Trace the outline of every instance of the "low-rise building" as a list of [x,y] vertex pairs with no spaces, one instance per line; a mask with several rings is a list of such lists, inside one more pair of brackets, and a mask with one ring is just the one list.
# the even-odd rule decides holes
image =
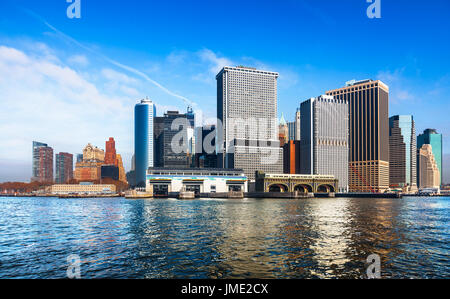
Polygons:
[[160,195],[175,192],[190,191],[198,193],[224,193],[232,191],[239,191],[248,192],[248,179],[245,175],[243,170],[239,169],[203,169],[195,168],[187,169],[165,168],[149,168],[147,172],[147,179],[146,188],[147,192],[153,192],[154,195]]
[[78,185],[55,185],[51,186],[50,190],[51,194],[56,195],[84,194],[92,195],[101,194],[116,194],[116,185],[106,185],[84,184],[82,183]]
[[336,193],[339,189],[339,181],[333,175],[309,175],[287,174],[273,174],[261,172],[256,172],[256,192],[279,192],[283,193],[288,192],[313,193]]

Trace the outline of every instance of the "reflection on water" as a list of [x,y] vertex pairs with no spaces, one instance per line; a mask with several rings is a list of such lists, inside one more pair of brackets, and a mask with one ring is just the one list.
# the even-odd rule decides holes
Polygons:
[[358,278],[365,277],[367,257],[373,253],[380,255],[382,263],[382,276],[386,278],[450,278],[449,239],[449,198],[360,199],[256,200],[206,200],[188,201],[166,200],[83,199],[25,198],[0,198],[0,278],[65,278],[68,256],[75,253],[82,258],[81,272],[82,278]]

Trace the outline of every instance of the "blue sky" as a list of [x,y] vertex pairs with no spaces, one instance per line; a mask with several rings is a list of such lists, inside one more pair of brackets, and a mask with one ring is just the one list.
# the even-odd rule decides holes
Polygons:
[[[133,107],[138,99],[148,96],[158,104],[158,115],[169,109],[186,110],[183,97],[194,103],[197,111],[202,111],[204,121],[215,117],[216,105],[215,75],[223,65],[247,65],[279,72],[279,113],[283,112],[288,121],[293,119],[295,110],[301,101],[341,86],[350,79],[380,79],[390,86],[390,114],[414,114],[418,133],[429,127],[438,129],[447,141],[450,137],[449,103],[450,85],[450,1],[381,0],[381,19],[369,19],[366,14],[367,0],[343,0],[213,1],[153,1],[81,0],[81,19],[69,19],[66,14],[68,3],[64,0],[33,1],[29,0],[1,0],[0,5],[0,97],[3,108],[0,112],[0,181],[15,180],[28,180],[31,174],[31,141],[36,140],[48,143],[58,152],[79,153],[88,142],[103,147],[109,136],[115,137],[118,150],[124,157],[125,167],[129,169],[133,146]],[[450,147],[445,142],[444,152],[449,163]]]

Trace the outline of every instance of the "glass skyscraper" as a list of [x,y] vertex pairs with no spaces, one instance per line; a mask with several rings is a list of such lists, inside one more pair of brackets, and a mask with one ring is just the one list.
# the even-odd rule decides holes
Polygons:
[[156,116],[156,108],[154,104],[151,100],[146,99],[135,105],[135,165],[136,187],[145,187],[146,183],[146,172],[149,167],[154,167],[154,119]]
[[40,158],[39,149],[43,147],[48,147],[48,144],[43,143],[39,142],[33,141],[32,146],[32,176],[31,180],[34,181],[38,181],[40,176],[39,171]]
[[415,123],[412,115],[397,115],[389,118],[390,134],[390,182],[391,187],[410,187],[413,192],[417,189],[417,165],[416,156],[417,152]]
[[[440,175],[440,181],[442,185],[442,152],[443,148],[442,139],[442,134],[438,134],[436,129],[426,129],[423,134],[419,135],[417,138],[417,149],[421,149],[424,144],[428,144],[432,146],[432,152],[436,161]],[[420,171],[420,169],[417,170]]]
[[[162,136],[157,147],[160,167],[169,168],[167,167],[176,168],[189,168],[192,163],[192,157],[195,153],[195,141],[194,134],[195,116],[192,109],[188,107],[188,112],[185,114],[181,114],[177,111],[169,111],[164,115]],[[178,149],[173,148],[175,140],[178,142],[182,140],[173,139],[182,136],[183,144],[177,143]]]
[[346,87],[334,90],[328,91],[326,95],[331,95],[340,100],[344,100],[349,102],[349,185],[350,192],[361,192],[382,193],[389,189],[389,87],[381,81],[366,80],[358,81],[353,80],[346,83]]

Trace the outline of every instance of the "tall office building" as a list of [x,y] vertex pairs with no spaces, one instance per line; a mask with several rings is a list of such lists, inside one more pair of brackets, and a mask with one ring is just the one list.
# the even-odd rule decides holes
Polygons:
[[105,161],[105,164],[110,165],[118,166],[117,153],[116,154],[115,142],[114,138],[110,137],[108,141],[106,141]]
[[289,140],[295,141],[295,122],[289,122],[287,123],[288,131],[288,140],[291,141]]
[[300,170],[301,174],[331,175],[335,176],[339,181],[339,192],[348,192],[348,147],[349,131],[348,127],[349,123],[349,105],[347,100],[343,99],[338,99],[332,96],[323,95],[316,98],[312,98],[306,101],[301,104],[301,126],[300,157]]
[[295,125],[295,127],[294,125],[295,131],[294,140],[296,141],[300,141],[301,137],[301,113],[300,108],[297,108],[297,110],[295,116],[295,122],[294,120]]
[[409,188],[409,191],[417,191],[417,162],[416,155],[417,151],[415,123],[412,115],[398,115],[390,118],[389,123],[390,130],[389,135],[389,144],[390,148],[389,153],[390,161],[390,183],[391,187]]
[[216,125],[204,125],[206,126],[196,128],[196,147],[197,151],[195,154],[195,168],[217,168],[216,140]]
[[340,100],[344,100],[349,102],[349,134],[349,187],[351,192],[385,192],[389,187],[389,87],[380,81],[366,80],[362,81],[353,81],[347,82],[346,87],[334,90],[328,91],[326,95],[331,95]]
[[282,114],[279,125],[279,136],[280,146],[283,147],[288,142],[290,133],[288,125],[285,119],[283,114]]
[[53,148],[49,147],[40,147],[39,150],[39,177],[38,181],[41,182],[50,183],[54,182],[53,169],[54,165],[53,156],[54,158],[54,153]]
[[177,111],[169,111],[163,115],[165,116],[156,118],[156,124],[157,131],[155,135],[156,144],[155,145],[155,154],[157,167],[172,168],[188,168],[192,166],[192,159],[195,152],[195,138],[194,134],[195,116],[191,108],[188,108],[187,114],[181,114]]
[[[424,144],[428,144],[432,146],[432,150],[434,158],[436,161],[437,165],[440,175],[440,181],[442,184],[442,174],[443,176],[442,166],[443,160],[442,162],[443,145],[442,134],[440,134],[434,129],[426,129],[423,134],[420,134],[417,138],[417,148],[420,149]],[[418,172],[420,172],[420,166],[418,163]]]
[[73,178],[73,155],[68,153],[60,153],[56,155],[56,163],[55,161],[56,175],[55,182],[58,184],[65,184],[72,180]]
[[39,149],[42,147],[48,147],[48,144],[43,143],[39,142],[33,141],[32,146],[32,174],[31,181],[38,181],[39,179]]
[[[102,179],[107,177],[124,182],[127,182],[125,170],[124,170],[122,158],[120,154],[117,154],[116,148],[116,144],[114,138],[110,137],[108,141],[106,141],[106,145],[105,158],[104,164],[102,167]],[[113,168],[117,168],[117,170],[112,170]],[[115,174],[117,173],[117,177]]]
[[293,122],[289,122],[287,123],[289,134],[288,139],[294,141],[300,141],[300,137],[301,133],[300,130],[301,126],[300,121],[301,115],[300,108],[298,108],[295,115],[295,119]]
[[419,176],[419,186],[421,189],[428,188],[439,188],[441,184],[441,180],[440,179],[441,175],[435,158],[433,152],[432,145],[428,144],[423,144],[419,150],[418,154]]
[[154,122],[154,167],[163,167],[164,163],[163,161],[164,143],[163,137],[164,127],[164,117],[155,117]]
[[135,106],[135,169],[136,186],[141,187],[145,187],[146,183],[146,173],[149,167],[154,167],[154,119],[156,116],[156,108],[153,102],[147,99],[143,100]]
[[277,103],[277,83],[278,73],[239,66],[240,67],[224,67],[216,77],[217,83],[217,117],[220,122],[217,136],[218,152],[218,167],[243,169],[250,180],[255,180],[255,171],[263,171],[267,173],[283,173],[283,167],[282,150],[279,145],[278,134]]

